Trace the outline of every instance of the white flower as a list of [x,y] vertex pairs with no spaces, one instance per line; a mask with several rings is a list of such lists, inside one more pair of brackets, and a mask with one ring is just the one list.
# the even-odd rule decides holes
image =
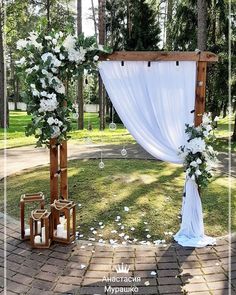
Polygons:
[[151,239],[151,235],[149,233],[146,237],[149,239],[150,237]]
[[52,53],[48,52],[46,53],[45,53],[41,56],[41,60],[42,58],[43,62],[46,62],[50,56],[52,60],[54,56]]
[[214,119],[215,122],[219,121],[219,117],[217,115]]
[[61,47],[57,46],[54,48],[54,52],[59,53],[60,52],[60,48]]
[[76,41],[76,37],[71,35],[68,35],[65,39],[63,43],[63,46],[67,51],[75,47]]
[[57,73],[57,69],[55,68],[51,68],[51,70],[53,73]]
[[204,137],[208,137],[209,133],[208,131],[203,131],[203,133]]
[[58,44],[57,43],[57,39],[53,38],[55,39],[52,39],[53,46],[54,45]]
[[44,90],[47,86],[45,80],[46,79],[40,78],[40,81],[43,89],[44,87]]
[[194,154],[198,152],[203,152],[205,150],[206,146],[205,142],[202,138],[196,137],[198,138],[194,138],[189,141],[186,145],[187,148],[192,151],[193,155]]
[[98,55],[95,55],[93,58],[94,61],[98,61],[99,57]]
[[197,164],[201,164],[202,162],[203,161],[199,158],[196,160]]
[[195,176],[196,175],[198,176],[202,174],[200,170],[198,168],[195,172]]
[[47,120],[47,123],[50,125],[54,124],[55,121],[53,117],[49,117]]
[[53,99],[41,99],[40,102],[40,106],[39,110],[40,114],[42,112],[51,112],[58,108],[58,103],[56,99],[57,98],[51,98]]
[[53,86],[56,92],[60,94],[65,94],[65,87],[61,80],[59,78],[55,77],[53,77],[51,81],[53,84]]
[[63,60],[65,59],[65,56],[64,55],[60,53],[59,56],[60,59]]
[[208,132],[212,130],[212,128],[209,124],[208,126],[207,124],[206,129]]
[[52,126],[53,132],[51,135],[51,138],[55,138],[59,136],[61,134],[60,129],[58,126]]
[[45,36],[44,39],[47,40],[52,40],[52,37],[50,36]]
[[34,46],[36,48],[40,50],[43,48],[42,44],[37,42],[38,35],[34,32],[30,32],[29,37],[29,44]]
[[20,60],[16,61],[16,64],[19,65],[23,65],[26,61],[25,57],[22,57]]
[[196,161],[192,161],[190,164],[190,166],[197,167],[198,165]]
[[204,125],[206,125],[211,123],[211,120],[209,115],[204,113],[202,119],[203,126]]
[[48,93],[46,91],[42,91],[40,94],[41,96],[46,97],[48,96]]
[[128,212],[129,210],[129,208],[125,206],[124,209],[124,211]]
[[24,39],[21,39],[17,41],[16,46],[18,50],[22,50],[24,48],[28,45],[28,41]]
[[34,89],[32,91],[33,96],[35,96],[39,97],[40,96],[40,92],[38,90]]

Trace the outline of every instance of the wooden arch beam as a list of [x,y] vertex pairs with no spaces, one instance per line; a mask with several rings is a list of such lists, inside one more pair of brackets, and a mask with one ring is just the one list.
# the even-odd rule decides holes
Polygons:
[[101,54],[99,60],[102,61],[195,61],[200,62],[198,61],[209,62],[217,62],[219,57],[215,54],[211,52],[202,51],[196,52],[195,51],[191,52],[183,52],[177,51],[173,52],[155,51],[116,51],[111,54]]
[[207,64],[219,61],[218,60],[218,56],[212,52],[202,51],[189,51],[191,52],[183,51],[174,51],[170,52],[158,51],[117,51],[110,54],[102,54],[99,59],[101,61],[146,61],[150,62],[167,61],[196,61],[197,65],[196,84],[195,109],[194,123],[197,127],[202,121],[202,116],[205,110],[206,79],[207,71]]

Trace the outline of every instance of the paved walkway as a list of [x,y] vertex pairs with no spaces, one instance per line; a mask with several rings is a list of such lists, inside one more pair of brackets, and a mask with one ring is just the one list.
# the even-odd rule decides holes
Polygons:
[[[183,294],[200,295],[236,295],[236,237],[232,238],[231,250],[232,254],[231,260],[232,280],[229,285],[228,278],[229,263],[228,262],[229,246],[227,238],[218,239],[217,246],[200,249],[183,248],[174,243],[165,247],[143,246],[130,246],[114,248],[110,246],[101,246],[81,241],[67,246],[55,244],[48,250],[32,250],[29,244],[19,239],[20,229],[18,222],[8,218],[7,229],[7,295],[18,294],[32,294],[39,295],[60,294],[101,295],[105,294],[128,295],[142,294],[147,295]],[[0,271],[0,292],[3,294],[3,234],[3,217],[0,216],[0,249],[1,253],[0,260],[1,264]],[[116,270],[116,266],[123,263],[129,267],[129,273],[120,275]],[[135,281],[134,286],[128,280]]]
[[[43,165],[49,164],[49,150],[46,148],[34,148],[34,146],[25,146],[27,147],[14,148],[6,150],[7,160],[7,176],[23,170]],[[74,159],[89,159],[100,158],[101,148],[103,149],[103,158],[122,158],[121,152],[122,146],[118,145],[104,145],[104,146],[93,144],[90,145],[76,144],[69,142],[68,149],[68,156],[69,160]],[[126,146],[127,152],[128,152],[127,157],[131,159],[155,159],[137,144],[135,144]],[[219,161],[218,169],[224,173],[228,173],[228,161],[229,161],[227,153],[220,153],[218,157]],[[232,157],[232,176],[236,177],[236,157]],[[3,178],[3,167],[4,166],[0,165],[0,179]],[[3,150],[0,150],[0,159],[3,155]]]

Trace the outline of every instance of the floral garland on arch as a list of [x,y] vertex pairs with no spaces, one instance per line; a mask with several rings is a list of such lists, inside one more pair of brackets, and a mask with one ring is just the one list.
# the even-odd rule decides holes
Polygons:
[[26,129],[26,136],[34,135],[38,139],[37,146],[44,144],[49,145],[50,139],[55,138],[60,142],[69,138],[67,133],[71,130],[70,119],[70,113],[74,111],[72,102],[68,98],[66,94],[66,83],[75,79],[86,70],[89,72],[96,70],[96,64],[99,58],[98,56],[99,52],[110,52],[101,45],[97,45],[94,37],[85,37],[81,35],[77,37],[52,30],[47,36],[42,32],[31,32],[26,39],[20,39],[17,43],[17,48],[20,52],[22,58],[16,62],[19,71],[25,79],[26,85],[26,93],[27,113],[32,115],[32,120]]
[[[213,123],[210,118],[210,114],[204,114],[203,116],[202,123],[197,127],[186,124],[186,128],[185,132],[188,136],[187,143],[179,148],[180,150],[179,156],[184,160],[184,166],[186,170],[186,176],[196,181],[199,187],[199,188],[206,187],[213,175],[213,171],[212,170],[215,166],[217,162],[217,153],[210,144],[210,141],[215,137],[211,134],[214,128]],[[217,121],[219,117],[215,117],[215,121]]]

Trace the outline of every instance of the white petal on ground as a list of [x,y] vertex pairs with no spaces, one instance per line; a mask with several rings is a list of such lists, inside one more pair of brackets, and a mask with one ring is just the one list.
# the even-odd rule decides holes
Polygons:
[[149,286],[150,284],[150,282],[148,281],[146,281],[144,282],[145,286]]
[[154,271],[153,270],[150,274],[153,276],[155,276],[157,273]]
[[124,210],[126,212],[128,212],[130,210],[128,206],[127,208],[125,205]]

